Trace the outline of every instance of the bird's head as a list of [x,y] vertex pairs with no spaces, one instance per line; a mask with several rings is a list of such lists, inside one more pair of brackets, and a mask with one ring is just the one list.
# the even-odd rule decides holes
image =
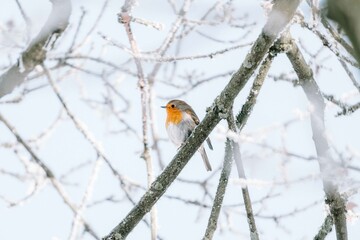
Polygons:
[[171,100],[164,106],[161,107],[164,108],[165,108],[168,114],[170,114],[174,113],[174,114],[185,111],[191,108],[190,107],[186,102],[185,102],[181,100]]

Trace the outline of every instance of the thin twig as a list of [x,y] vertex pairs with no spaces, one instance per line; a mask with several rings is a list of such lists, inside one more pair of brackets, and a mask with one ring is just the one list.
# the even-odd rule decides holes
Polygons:
[[80,204],[77,208],[77,210],[75,214],[69,239],[74,240],[78,239],[78,236],[79,228],[81,225],[81,220],[83,213],[86,209],[87,205],[87,203],[91,198],[96,179],[102,163],[102,160],[99,156],[95,162],[95,163],[91,174],[84,194],[82,200]]
[[[134,57],[135,64],[137,69],[138,81],[138,85],[140,89],[141,102],[142,122],[142,133],[143,151],[142,156],[146,163],[146,167],[148,186],[149,190],[154,178],[152,160],[150,152],[148,134],[148,117],[147,110],[148,112],[149,92],[149,85],[147,79],[145,78],[143,69],[141,61],[136,57]],[[120,23],[123,23],[131,48],[132,52],[135,56],[139,54],[139,49],[136,41],[132,31],[129,19],[130,17],[132,6],[133,1],[127,0],[123,5],[121,13],[118,14]],[[157,212],[156,207],[153,206],[150,212],[151,236],[151,240],[156,240],[157,236]]]
[[[44,172],[46,176],[50,181],[53,186],[65,203],[72,211],[75,215],[77,213],[77,209],[68,196],[68,195],[63,187],[60,182],[56,179],[54,174],[52,170],[47,166],[25,141],[19,134],[15,128],[0,114],[0,121],[4,123],[7,128],[11,131],[16,138],[19,143],[24,147],[31,156],[33,160]],[[81,222],[82,222],[84,226],[86,231],[90,234],[96,239],[100,239],[91,226],[81,217]]]
[[[151,132],[153,140],[153,149],[156,151],[159,164],[162,170],[164,167],[164,165],[159,145],[159,136],[157,127],[157,121],[155,107],[155,96],[154,89],[155,79],[158,72],[160,70],[161,64],[160,62],[156,63],[151,72],[147,77],[148,81],[149,97],[148,105],[150,121]],[[185,0],[177,18],[173,24],[170,30],[158,51],[159,56],[163,56],[169,48],[172,43],[173,43],[176,33],[180,27],[183,20],[189,9],[192,0]]]
[[27,40],[28,42],[31,36],[32,26],[32,24],[31,19],[29,18],[25,11],[20,3],[20,1],[18,0],[16,0],[16,4],[17,4],[21,14],[25,22],[27,27],[26,26],[27,36]]
[[319,231],[314,238],[314,240],[325,240],[326,236],[332,231],[333,222],[333,218],[330,213],[329,215],[327,215],[325,219],[323,224],[322,224],[320,229]]
[[109,0],[105,0],[102,7],[101,8],[99,12],[99,13],[98,17],[97,17],[89,31],[85,35],[82,41],[76,46],[72,49],[77,49],[81,47],[81,46],[87,42],[93,32],[96,28],[100,22],[101,18],[105,15],[104,13],[107,6],[109,2]]
[[210,53],[186,56],[170,56],[166,57],[165,55],[164,57],[158,56],[160,57],[150,55],[138,54],[139,55],[131,54],[133,55],[137,58],[144,61],[155,62],[161,63],[164,62],[173,62],[177,61],[194,60],[208,58],[212,59],[213,58],[217,56],[231,51],[249,46],[253,44],[252,42],[250,43],[238,44],[233,46],[218,50]]
[[231,171],[233,159],[233,153],[231,141],[232,140],[228,139],[227,140],[225,144],[225,153],[222,171],[221,172],[219,181],[215,197],[213,203],[211,212],[208,221],[208,223],[203,240],[209,240],[213,239],[213,236],[217,227],[218,221],[219,216],[228,183],[229,178]]
[[[246,214],[250,232],[250,239],[253,240],[259,240],[259,236],[256,225],[250,197],[249,191],[247,186],[243,186],[242,189],[242,194],[245,206]],[[241,179],[246,179],[245,171],[244,168],[241,156],[239,143],[234,141],[232,141],[232,145],[233,149],[234,159],[237,169],[238,173],[238,177]],[[237,133],[237,131],[235,121],[233,114],[232,112],[231,114],[228,118],[229,129],[235,133]]]
[[242,107],[241,111],[237,114],[236,119],[236,124],[240,132],[242,130],[246,124],[249,117],[250,116],[254,106],[255,106],[257,98],[259,94],[264,81],[270,68],[272,61],[275,56],[274,52],[268,54],[264,61],[263,61],[258,73],[253,83],[252,87],[245,103]]

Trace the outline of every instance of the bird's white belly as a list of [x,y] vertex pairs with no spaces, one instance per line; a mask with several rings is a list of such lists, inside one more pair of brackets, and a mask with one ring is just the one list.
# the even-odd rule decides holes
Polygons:
[[179,126],[183,124],[181,123],[177,125],[170,123],[167,128],[167,132],[170,139],[175,145],[179,147],[186,139],[188,132],[184,126]]

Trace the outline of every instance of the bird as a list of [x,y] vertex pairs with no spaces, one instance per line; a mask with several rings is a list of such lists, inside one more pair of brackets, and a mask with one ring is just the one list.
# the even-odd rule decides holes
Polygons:
[[[192,132],[199,123],[200,122],[198,117],[190,105],[189,105],[184,101],[175,99],[168,102],[165,106],[160,106],[166,109],[167,115],[165,126],[170,140],[179,148],[183,145]],[[211,171],[212,168],[204,147],[202,143],[198,150],[200,153],[207,171]],[[210,149],[213,150],[211,142],[209,138],[207,138],[206,141]]]

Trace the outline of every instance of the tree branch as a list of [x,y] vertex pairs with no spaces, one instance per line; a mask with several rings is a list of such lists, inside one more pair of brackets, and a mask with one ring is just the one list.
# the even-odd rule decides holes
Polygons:
[[68,25],[68,21],[71,14],[71,0],[50,0],[52,3],[52,10],[47,21],[37,36],[33,40],[25,51],[21,55],[16,63],[0,76],[0,98],[7,94],[12,92],[14,88],[22,83],[30,72],[32,72],[36,66],[44,62],[46,58],[47,50],[52,48],[55,42],[66,28]]
[[276,53],[269,53],[263,62],[260,68],[257,76],[254,81],[251,89],[246,101],[241,110],[236,117],[236,124],[239,129],[240,132],[246,124],[249,117],[256,103],[257,96],[259,95],[260,90],[267,75],[274,57]]
[[219,182],[216,193],[213,203],[212,208],[203,240],[209,240],[213,239],[213,236],[217,227],[218,220],[224,197],[229,178],[231,171],[233,159],[233,151],[231,141],[232,140],[228,139],[227,140],[225,144],[225,153],[223,166],[220,177]]
[[[253,212],[252,207],[252,205],[249,192],[247,186],[243,186],[242,189],[242,194],[246,212],[247,214],[247,221],[249,226],[250,234],[250,239],[253,240],[259,240],[259,237],[257,229]],[[234,158],[238,173],[238,177],[241,179],[246,180],[246,177],[244,168],[243,163],[241,158],[240,147],[238,142],[232,141],[232,143]],[[233,114],[230,114],[232,115],[228,117],[229,127],[232,132],[237,133],[235,122]],[[264,76],[264,79],[266,75],[261,75],[259,76]]]
[[[120,14],[119,12],[119,22],[123,23],[129,42],[131,46],[132,53],[134,53],[134,59],[137,70],[138,80],[138,85],[140,89],[141,102],[142,124],[142,133],[143,151],[142,156],[145,161],[146,165],[147,175],[148,189],[154,180],[153,168],[149,145],[148,136],[148,112],[149,92],[149,84],[147,80],[144,75],[143,67],[140,59],[135,56],[139,54],[139,49],[131,28],[130,21],[127,19],[130,19],[132,6],[129,8],[130,4],[134,4],[133,0],[126,0],[123,6]],[[157,211],[155,207],[152,207],[150,214],[151,236],[151,240],[156,240],[157,236]]]
[[332,231],[333,221],[333,219],[330,213],[325,219],[323,224],[322,224],[320,229],[316,236],[315,235],[314,240],[324,240],[328,234]]
[[330,154],[330,149],[329,144],[326,138],[326,132],[324,119],[325,105],[324,100],[318,85],[317,84],[314,79],[312,70],[305,60],[297,45],[292,39],[289,33],[283,35],[282,40],[285,43],[289,44],[289,50],[287,55],[299,79],[302,88],[308,100],[312,105],[313,109],[311,112],[311,126],[313,134],[313,138],[321,171],[323,184],[326,197],[326,203],[329,205],[331,214],[334,220],[336,231],[337,240],[347,240],[347,231],[345,199],[340,194],[334,179],[336,179],[336,171],[339,169]]

